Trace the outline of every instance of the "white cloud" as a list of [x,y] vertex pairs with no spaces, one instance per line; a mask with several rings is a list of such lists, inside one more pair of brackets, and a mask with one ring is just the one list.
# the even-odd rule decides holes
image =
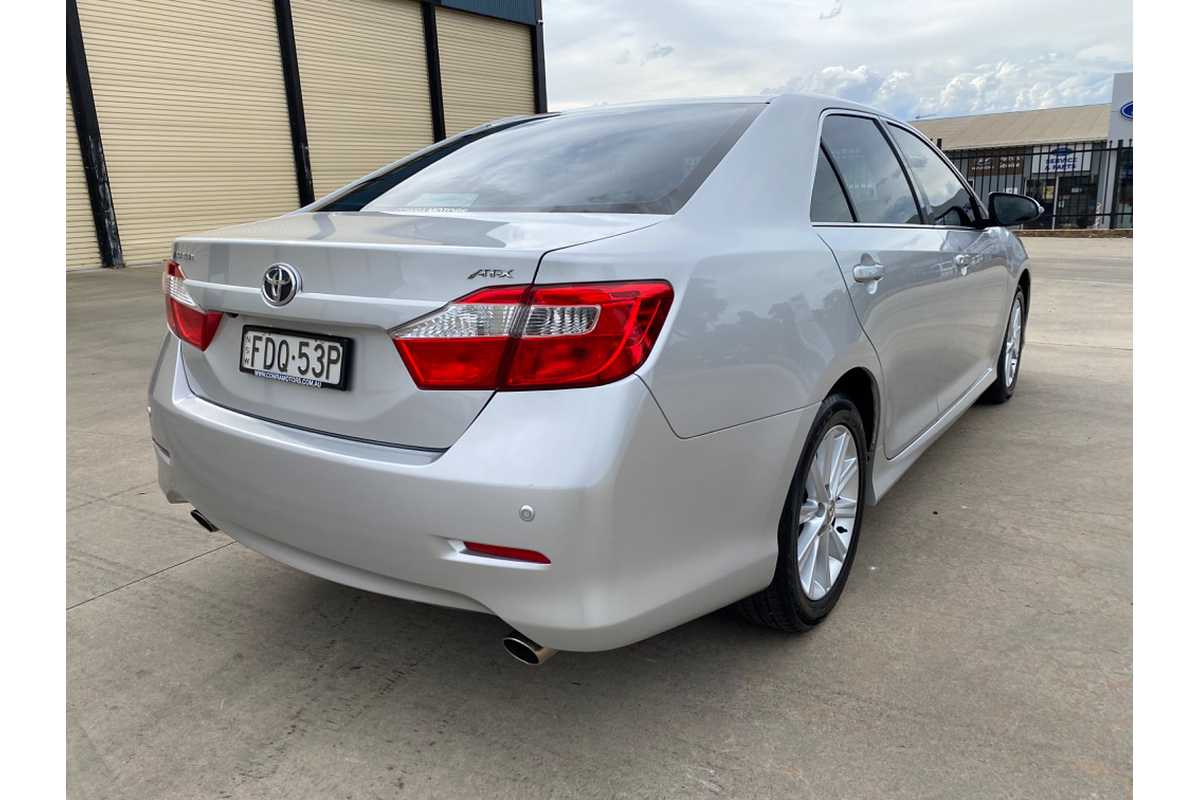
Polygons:
[[814,93],[828,95],[871,105],[883,105],[883,100],[896,101],[900,98],[910,98],[908,86],[912,77],[911,73],[900,71],[882,74],[863,64],[851,68],[841,65],[827,66],[806,75],[792,78],[782,85],[763,89],[763,94],[796,93]]
[[980,66],[952,76],[935,95],[922,97],[919,110],[923,113],[965,113],[1004,110],[1015,108],[1043,108],[1056,106],[1105,102],[1111,98],[1111,75],[1124,64],[1085,61],[1056,54],[1050,54],[1021,64],[1005,61]]
[[1111,75],[1124,66],[1119,63],[1082,61],[1057,54],[1050,54],[1019,64],[1005,60],[956,71],[936,63],[919,66],[916,73],[896,69],[885,74],[861,64],[854,67],[828,66],[763,91],[767,94],[790,92],[812,92],[831,95],[881,108],[901,117],[978,113],[1107,102],[1111,94]]
[[753,94],[766,90],[816,91],[879,106],[899,116],[966,113],[1104,102],[1108,99],[1112,72],[1131,69],[1131,9],[1128,0],[1010,0],[1003,4],[981,4],[973,0],[942,0],[935,6],[880,0],[762,0],[747,4],[716,0],[605,0],[546,0],[544,5],[550,102],[552,109],[666,97]]
[[833,19],[840,15],[843,9],[842,0],[836,0],[834,5],[828,12],[822,12],[818,15],[818,19],[823,21]]
[[646,53],[642,60],[643,65],[649,61],[669,56],[675,51],[672,46],[656,44]]

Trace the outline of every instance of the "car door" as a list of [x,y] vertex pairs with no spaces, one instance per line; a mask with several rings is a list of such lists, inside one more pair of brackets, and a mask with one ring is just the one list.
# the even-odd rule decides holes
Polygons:
[[925,224],[917,197],[898,156],[877,119],[865,114],[837,111],[824,115],[815,181],[824,182],[826,195],[831,175],[848,202],[848,219],[834,219],[816,198],[809,211],[816,230],[833,253],[842,272],[857,315],[881,362],[882,376],[884,453],[889,457],[896,456],[939,418],[939,399],[953,379],[953,370],[945,355],[956,328],[941,315],[954,290],[951,285],[958,272],[945,233]]
[[987,227],[979,205],[961,177],[935,148],[911,129],[889,122],[884,128],[891,136],[908,168],[927,221],[942,241],[943,251],[952,254],[957,273],[948,284],[938,319],[952,330],[942,349],[942,359],[949,379],[938,399],[942,411],[949,409],[973,388],[995,364],[1008,312],[1007,299],[1009,280],[1005,250],[1000,237]]

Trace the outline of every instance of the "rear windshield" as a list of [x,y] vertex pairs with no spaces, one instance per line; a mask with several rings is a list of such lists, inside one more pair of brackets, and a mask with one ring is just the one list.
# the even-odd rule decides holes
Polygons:
[[681,208],[763,108],[763,104],[707,103],[532,118],[498,125],[460,138],[354,187],[347,193],[321,208],[326,211],[375,211],[399,213],[474,211],[586,212],[670,214]]

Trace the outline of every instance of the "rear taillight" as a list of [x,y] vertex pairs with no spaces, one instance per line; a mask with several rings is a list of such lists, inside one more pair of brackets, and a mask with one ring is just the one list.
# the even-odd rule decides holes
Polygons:
[[661,330],[674,295],[671,286],[664,281],[486,288],[465,296],[435,312],[389,331],[416,384],[423,389],[541,389],[592,386],[611,382],[629,375],[646,360]]
[[222,316],[222,312],[208,312],[199,307],[188,291],[184,283],[186,277],[178,263],[168,259],[164,264],[162,279],[162,285],[166,306],[166,315],[168,327],[177,337],[201,350],[205,350],[214,338]]

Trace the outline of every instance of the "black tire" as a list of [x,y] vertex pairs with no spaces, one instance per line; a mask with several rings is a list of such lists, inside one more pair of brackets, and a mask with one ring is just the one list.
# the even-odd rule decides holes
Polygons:
[[[1004,335],[996,365],[996,379],[979,398],[979,403],[994,405],[1006,403],[1014,393],[1019,379],[1020,369],[1023,362],[1023,349],[1026,327],[1025,323],[1028,317],[1028,309],[1023,290],[1018,288],[1010,307]],[[1011,332],[1012,310],[1020,302],[1022,321],[1019,333],[1019,340],[1016,344],[1017,348],[1017,363],[1011,383],[1007,381],[1006,368],[1007,342]]]
[[[779,554],[773,581],[768,587],[738,603],[737,607],[742,616],[752,623],[789,632],[807,631],[823,621],[836,604],[843,590],[853,563],[864,513],[866,480],[869,459],[863,423],[858,409],[847,396],[834,394],[826,398],[817,414],[792,481],[779,526]],[[799,530],[797,514],[806,497],[805,480],[818,445],[828,431],[836,425],[843,425],[852,433],[859,456],[858,483],[859,507],[847,553],[840,572],[829,591],[819,601],[810,600],[801,588],[797,550]]]

